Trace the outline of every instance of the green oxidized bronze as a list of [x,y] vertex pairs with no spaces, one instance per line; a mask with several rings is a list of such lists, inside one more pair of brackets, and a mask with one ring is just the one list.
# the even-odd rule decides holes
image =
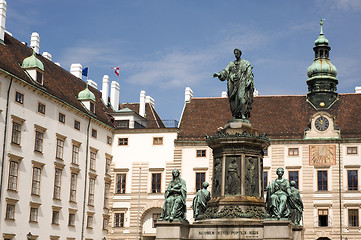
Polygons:
[[240,58],[242,54],[241,50],[237,49],[234,49],[234,53],[236,60],[232,61],[228,65],[225,69],[218,73],[215,73],[211,76],[217,77],[222,81],[227,80],[228,100],[229,98],[231,112],[233,117],[235,121],[240,120],[244,122],[249,122],[250,112],[252,108],[254,87],[254,77],[252,71],[252,67],[248,61]]
[[186,200],[187,194],[186,183],[180,176],[179,170],[175,169],[172,172],[173,179],[169,183],[167,189],[165,193],[165,201],[163,209],[160,217],[157,221],[168,221],[172,222],[173,220],[178,221],[186,221]]
[[278,168],[276,172],[278,176],[267,188],[266,206],[266,210],[268,214],[267,218],[276,219],[290,219],[296,225],[300,225],[302,217],[303,205],[299,192],[295,187],[295,181],[291,185],[287,179],[283,178],[284,170],[283,168]]
[[203,182],[202,185],[202,189],[198,190],[195,197],[194,197],[192,206],[193,208],[193,215],[195,220],[201,219],[204,214],[205,214],[207,207],[207,202],[211,199],[210,194],[210,193],[207,189],[209,185],[209,183],[207,182]]
[[261,219],[265,217],[266,213],[263,207],[252,206],[248,207],[244,212],[239,206],[231,205],[233,206],[226,206],[220,209],[220,208],[216,206],[212,207],[208,207],[204,215],[199,219],[208,219],[227,218],[256,218]]

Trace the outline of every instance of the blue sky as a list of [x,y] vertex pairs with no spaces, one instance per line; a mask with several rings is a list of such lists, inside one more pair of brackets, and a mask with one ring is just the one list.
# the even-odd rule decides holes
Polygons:
[[319,23],[321,17],[326,19],[323,29],[331,47],[330,58],[338,70],[338,93],[354,92],[355,86],[361,86],[361,0],[273,0],[256,1],[224,0],[109,0],[104,1],[94,0],[7,0],[6,28],[19,40],[29,43],[31,32],[40,33],[40,52],[51,52],[54,62],[59,62],[63,68],[69,70],[72,63],[81,63],[83,67],[89,66],[89,78],[97,82],[100,89],[103,75],[109,75],[111,80],[117,80],[116,74],[109,67],[120,66],[120,102],[139,102],[139,91],[145,90],[147,94],[155,99],[156,109],[162,118],[179,120],[184,103],[184,89],[189,85],[194,92],[194,97],[220,97],[227,84],[211,77],[212,73],[222,70],[230,61],[234,60],[233,49],[238,47],[243,53],[242,58],[248,59],[254,67],[255,85],[260,95],[303,95],[307,93],[307,69],[313,62],[313,50],[314,42],[320,31]]

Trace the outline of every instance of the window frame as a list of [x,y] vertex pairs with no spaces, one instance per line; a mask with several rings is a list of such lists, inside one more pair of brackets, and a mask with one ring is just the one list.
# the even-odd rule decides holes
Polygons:
[[[60,200],[61,198],[61,191],[62,175],[62,169],[57,167],[55,169],[54,179],[54,183],[53,198],[54,199]],[[59,173],[60,170],[60,175]]]
[[357,146],[353,146],[351,147],[347,147],[347,151],[346,149],[347,155],[357,155],[358,153],[358,147]]
[[77,201],[77,185],[78,173],[72,172],[71,171],[71,176],[70,189],[69,202],[71,202],[76,203]]
[[105,209],[108,209],[109,207],[109,201],[110,187],[111,183],[109,182],[105,182],[104,185],[104,197],[103,206],[104,204],[103,208]]
[[[9,164],[9,169],[8,182],[8,186],[7,190],[13,191],[17,191],[18,187],[19,170],[20,166],[20,162],[12,159],[10,159]],[[17,168],[12,170],[12,164],[13,163],[17,165],[13,165],[14,166]],[[12,174],[15,172],[16,172],[16,175]],[[13,188],[14,186],[15,184],[15,189]]]
[[[206,179],[206,172],[195,172],[195,190],[196,192],[201,189],[202,189],[202,185],[204,181],[205,183]],[[202,182],[197,181],[199,180]],[[203,178],[203,181],[202,180]]]
[[68,226],[75,227],[76,213],[74,212],[69,212],[68,217]]
[[[328,218],[329,220],[329,209],[318,209],[318,227],[329,227]],[[324,220],[321,219],[322,216],[325,216],[323,217],[327,219],[326,220],[326,224],[325,225],[321,225],[322,221],[323,221],[325,220],[324,218]],[[326,214],[319,214],[321,213],[328,213]]]
[[79,130],[80,130],[80,124],[81,126],[80,121],[74,120],[74,129]]
[[108,145],[112,145],[112,137],[108,136],[107,137],[107,143]]
[[31,194],[31,195],[40,196],[41,182],[41,178],[42,168],[39,166],[33,166],[32,177]]
[[40,102],[38,102],[37,114],[38,113],[39,113],[43,115],[45,115],[46,109],[46,105]]
[[124,228],[125,219],[124,218],[125,213],[123,212],[115,212],[114,215],[114,226],[112,227],[117,228]]
[[129,142],[128,138],[118,138],[118,146],[128,146]]
[[153,137],[153,145],[158,145],[156,146],[160,145],[163,145],[163,137]]
[[17,122],[19,121],[14,121],[13,119],[12,131],[12,135],[11,142],[13,144],[19,145],[20,147],[21,143],[21,137],[22,123]]
[[96,171],[96,163],[97,159],[96,158],[97,152],[91,150],[90,153],[90,160],[89,169],[95,171]]
[[95,200],[95,178],[93,177],[89,177],[89,182],[88,199],[88,206],[94,206]]
[[12,202],[8,202],[6,203],[5,220],[15,220],[15,215],[16,203]]
[[[328,191],[328,171],[326,170],[318,170],[317,173],[317,191]],[[322,175],[320,180],[320,173],[325,173],[326,177],[326,180],[323,179],[324,175],[323,177]]]
[[96,139],[97,137],[97,130],[93,128],[92,127],[91,136]]
[[79,165],[79,154],[80,146],[78,144],[74,144],[73,142],[72,147],[72,164]]
[[202,158],[206,157],[206,149],[197,149],[196,152],[196,156],[197,158],[204,157]]
[[[348,227],[353,228],[358,228],[360,226],[359,222],[360,218],[359,213],[359,209],[357,208],[349,208],[347,212],[348,212]],[[349,214],[353,211],[354,212],[356,212],[356,214]]]
[[58,225],[59,225],[60,210],[58,208],[56,209],[53,208],[52,213],[52,220],[51,224]]
[[288,156],[299,156],[299,148],[288,148]]
[[61,123],[65,124],[66,118],[65,114],[64,114],[60,112],[59,111],[58,121]]
[[15,102],[22,105],[24,104],[24,94],[18,91],[16,91],[15,94]]
[[34,151],[37,152],[42,153],[43,151],[44,136],[44,132],[37,129],[35,131],[35,138]]
[[87,218],[86,228],[91,229],[93,229],[94,215],[94,213],[89,213],[88,211]]
[[[299,189],[299,171],[295,170],[291,170],[293,171],[288,171],[288,178],[289,182],[294,181],[296,182],[296,189]],[[297,180],[293,179],[295,178],[294,174],[298,175],[297,176]],[[292,175],[294,176],[291,176]]]
[[126,186],[127,178],[126,180],[127,174],[125,173],[116,173],[115,189],[115,194],[125,194],[126,192]]
[[[56,158],[62,160],[63,160],[64,150],[64,146],[65,142],[64,139],[58,138],[57,137],[56,153]],[[59,144],[60,143],[62,144]]]
[[112,158],[107,156],[104,158],[106,158],[105,165],[105,173],[106,175],[110,175],[111,171],[111,166]]
[[[350,191],[357,191],[359,190],[358,185],[358,170],[356,169],[347,169],[347,190]],[[357,173],[356,174],[352,176],[352,174],[350,177],[350,173],[353,172]]]
[[34,223],[38,223],[39,212],[39,208],[40,204],[31,204],[30,207],[30,209],[29,222]]
[[162,173],[160,172],[154,172],[152,173],[151,174],[151,193],[161,193],[162,189],[161,184],[162,186]]

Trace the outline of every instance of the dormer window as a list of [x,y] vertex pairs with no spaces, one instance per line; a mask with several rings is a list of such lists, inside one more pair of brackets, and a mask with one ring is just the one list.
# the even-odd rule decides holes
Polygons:
[[43,83],[43,74],[41,72],[37,71],[36,74],[36,82],[37,82],[42,85]]
[[95,113],[95,104],[92,102],[90,102],[90,111],[94,113]]

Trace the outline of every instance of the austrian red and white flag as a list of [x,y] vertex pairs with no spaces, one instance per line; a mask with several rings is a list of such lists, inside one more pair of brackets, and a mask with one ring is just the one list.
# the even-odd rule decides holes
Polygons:
[[111,69],[115,69],[115,73],[119,78],[119,67],[111,67]]

